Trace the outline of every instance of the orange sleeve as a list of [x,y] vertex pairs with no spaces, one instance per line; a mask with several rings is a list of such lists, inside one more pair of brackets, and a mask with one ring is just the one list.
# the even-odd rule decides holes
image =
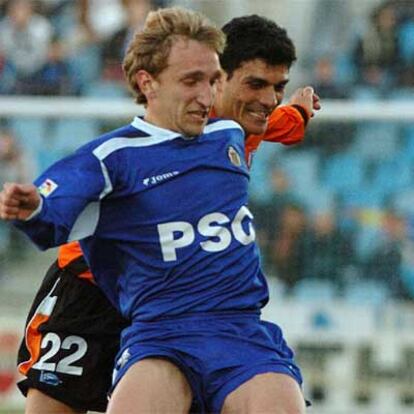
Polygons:
[[262,141],[283,143],[285,145],[290,145],[298,143],[304,139],[305,129],[305,121],[299,111],[292,106],[283,106],[275,109],[270,116],[266,132],[262,135],[249,135],[246,140],[245,147],[246,154],[246,159],[250,161],[251,154],[255,152]]
[[263,141],[278,142],[287,145],[295,144],[300,142],[304,139],[305,129],[305,121],[299,111],[292,106],[282,106],[273,111],[269,119],[268,127],[263,137]]
[[66,266],[71,262],[77,258],[83,255],[80,245],[78,242],[71,242],[66,244],[59,247],[58,252],[58,264],[60,268],[64,268]]
[[[58,264],[59,268],[63,269],[76,259],[83,256],[83,253],[80,246],[79,242],[75,241],[76,242],[71,242],[66,244],[59,247],[58,254]],[[93,282],[93,276],[89,269],[86,271],[78,274],[77,276],[80,278],[87,279]]]

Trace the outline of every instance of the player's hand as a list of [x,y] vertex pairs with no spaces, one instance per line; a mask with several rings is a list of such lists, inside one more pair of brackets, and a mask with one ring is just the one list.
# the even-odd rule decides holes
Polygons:
[[36,187],[32,184],[27,184],[5,183],[3,189],[0,193],[0,218],[4,220],[26,220],[36,209],[39,206],[41,199]]
[[299,105],[304,108],[307,113],[309,117],[313,117],[315,113],[314,111],[321,109],[321,105],[319,96],[315,93],[313,88],[310,86],[305,87],[297,89],[290,98],[289,103],[291,105]]

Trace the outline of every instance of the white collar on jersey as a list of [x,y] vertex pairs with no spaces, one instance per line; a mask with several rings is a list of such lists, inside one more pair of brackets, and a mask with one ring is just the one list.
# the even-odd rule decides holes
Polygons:
[[[141,118],[137,116],[130,125],[152,136],[156,136],[163,140],[169,140],[174,139],[180,137],[186,140],[190,140],[196,137],[187,137],[177,132],[162,128],[155,125],[147,122]],[[244,136],[244,132],[240,125],[235,122],[231,120],[219,120],[219,121],[206,125],[202,133],[203,134],[225,129],[240,129]]]
[[161,138],[165,138],[165,140],[173,139],[182,136],[179,133],[160,127],[150,123],[137,116],[134,119],[131,125],[136,128],[152,136],[157,136]]

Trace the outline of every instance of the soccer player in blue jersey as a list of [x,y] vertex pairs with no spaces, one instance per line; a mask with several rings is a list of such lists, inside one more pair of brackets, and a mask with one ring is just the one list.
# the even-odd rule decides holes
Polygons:
[[142,33],[137,35],[130,48],[126,66],[130,84],[137,95],[137,101],[148,106],[144,119],[137,118],[129,125],[99,138],[50,168],[32,185],[7,184],[0,194],[0,218],[12,220],[42,248],[80,239],[83,250],[99,285],[112,302],[133,323],[123,333],[114,379],[114,389],[108,413],[188,412],[191,406],[198,412],[238,412],[303,413],[304,403],[300,388],[301,376],[279,327],[260,320],[260,310],[268,300],[267,286],[260,268],[251,213],[247,207],[248,170],[244,158],[244,136],[240,127],[232,121],[207,121],[220,72],[217,53],[221,51],[223,40],[220,33],[196,14],[176,9],[166,9],[151,14]]

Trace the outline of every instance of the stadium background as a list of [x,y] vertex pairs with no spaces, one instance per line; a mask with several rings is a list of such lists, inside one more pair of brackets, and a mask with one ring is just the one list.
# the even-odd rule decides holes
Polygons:
[[[258,233],[271,292],[271,302],[265,310],[265,316],[282,325],[289,340],[294,346],[306,380],[306,394],[315,402],[311,412],[325,414],[401,414],[414,412],[414,57],[414,2],[410,0],[179,0],[156,2],[160,4],[178,4],[202,11],[221,25],[234,16],[255,13],[274,19],[287,30],[297,46],[299,60],[292,69],[287,96],[298,86],[312,84],[322,98],[323,108],[312,122],[303,144],[288,148],[272,144],[264,144],[255,155],[251,184],[251,204],[256,216]],[[123,86],[119,68],[119,59],[128,31],[127,15],[136,26],[145,14],[143,5],[127,10],[142,1],[91,0],[87,1],[44,0],[33,2],[35,15],[29,18],[36,44],[28,37],[21,43],[7,45],[7,1],[0,1],[0,183],[7,180],[32,178],[46,166],[100,132],[122,123],[141,111],[134,106]],[[0,413],[21,412],[23,401],[13,386],[17,378],[14,367],[16,349],[30,301],[55,252],[39,253],[16,233],[0,222]]]

